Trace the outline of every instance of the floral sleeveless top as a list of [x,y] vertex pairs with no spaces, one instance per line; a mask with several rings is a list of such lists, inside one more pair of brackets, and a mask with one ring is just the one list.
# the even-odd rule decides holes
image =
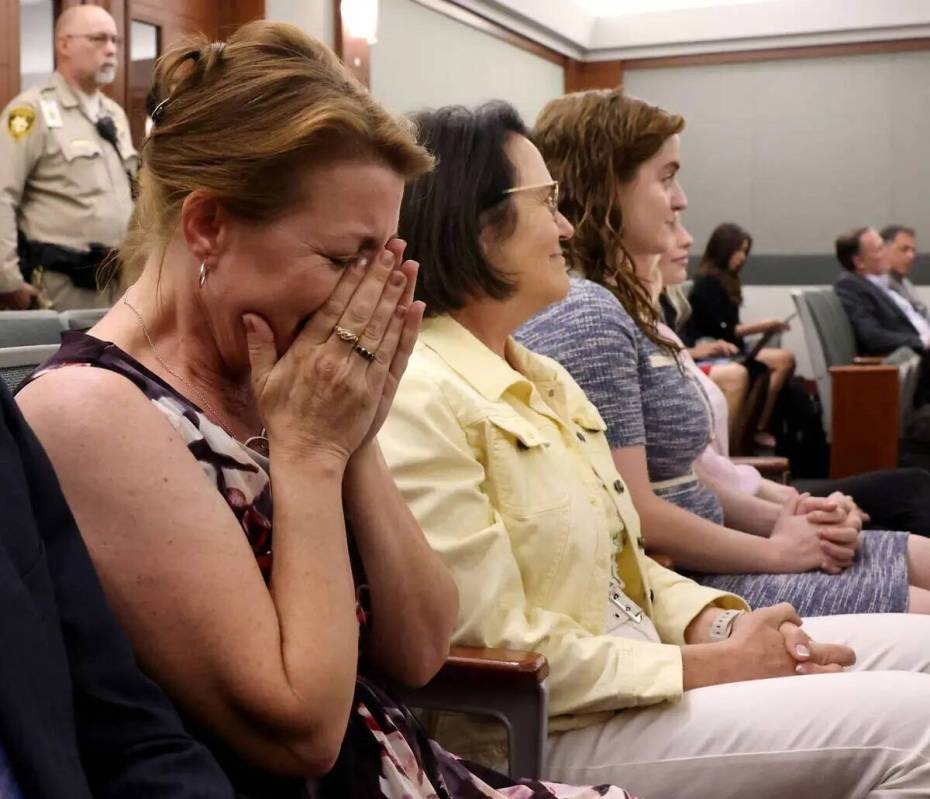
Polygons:
[[[354,704],[339,759],[331,772],[321,780],[295,781],[260,773],[245,765],[220,743],[207,734],[201,735],[225,768],[242,799],[424,799],[636,799],[623,789],[610,786],[578,787],[531,780],[514,780],[498,773],[466,764],[429,739],[414,716],[370,681],[358,675]],[[31,382],[52,370],[68,366],[106,368],[132,381],[167,419],[223,497],[241,526],[267,582],[270,578],[273,549],[273,507],[268,458],[241,443],[207,418],[205,412],[116,345],[75,330],[63,334],[61,349],[27,380]],[[367,596],[360,567],[357,571],[357,613],[362,633],[371,620],[365,603]],[[187,725],[199,734],[196,723]]]

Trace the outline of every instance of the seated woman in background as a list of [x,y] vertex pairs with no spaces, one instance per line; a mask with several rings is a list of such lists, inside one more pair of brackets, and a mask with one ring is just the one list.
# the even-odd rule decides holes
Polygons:
[[[692,312],[681,331],[682,338],[688,346],[695,347],[704,339],[722,339],[735,345],[743,352],[746,346],[743,337],[758,334],[772,334],[786,331],[789,327],[778,319],[768,319],[752,323],[740,323],[740,307],[743,301],[740,274],[748,258],[752,244],[752,237],[736,224],[723,223],[714,230],[708,242],[689,296]],[[764,347],[756,355],[756,359],[771,368],[771,378],[768,394],[759,422],[759,431],[764,432],[769,425],[779,392],[794,372],[795,364],[794,356],[788,349]],[[764,434],[758,441],[772,445],[774,441],[769,434]]]
[[[416,116],[420,140],[438,159],[437,169],[413,182],[404,197],[399,230],[423,264],[416,295],[427,303],[427,317],[379,440],[399,487],[431,543],[454,574],[461,595],[456,642],[478,646],[505,646],[545,653],[550,665],[549,775],[559,780],[597,774],[597,781],[618,779],[642,796],[705,798],[764,796],[820,797],[882,796],[889,790],[930,790],[930,674],[907,672],[930,671],[930,619],[919,616],[860,616],[804,620],[804,627],[819,643],[843,637],[857,652],[861,669],[898,668],[903,671],[799,676],[853,666],[847,647],[796,640],[798,619],[786,604],[738,616],[746,605],[732,594],[703,587],[661,567],[648,557],[630,492],[613,464],[601,417],[563,367],[520,346],[511,335],[527,318],[564,297],[569,287],[562,250],[573,230],[558,209],[558,187],[513,108],[495,103],[474,111],[453,107]],[[443,718],[439,728],[487,756],[494,739],[482,725]],[[585,331],[564,330],[571,347],[586,348]]]
[[[567,368],[604,417],[615,464],[628,486],[652,549],[671,556],[677,567],[700,574],[698,581],[742,595],[753,607],[788,601],[804,616],[876,612],[930,612],[930,541],[903,533],[871,531],[859,537],[860,521],[844,514],[831,525],[818,513],[795,514],[797,501],[787,504],[769,529],[724,527],[727,509],[693,471],[695,461],[713,437],[713,426],[706,396],[692,374],[683,368],[679,344],[662,335],[649,279],[660,255],[673,247],[686,200],[677,180],[679,135],[685,120],[634,98],[593,92],[551,101],[538,119],[535,134],[551,171],[560,182],[562,208],[569,219],[578,223],[575,236],[565,247],[569,261],[590,279],[573,278],[569,298],[542,311],[519,330],[516,337],[529,348],[554,358]],[[595,222],[613,213],[618,234],[605,231]],[[616,172],[610,175],[595,165],[613,162]],[[602,203],[615,189],[616,202],[609,210]]]
[[[705,391],[713,419],[712,440],[695,462],[695,470],[702,481],[711,487],[725,509],[725,522],[738,529],[769,535],[785,504],[798,498],[799,488],[765,479],[754,467],[729,460],[728,402],[719,388],[691,358],[683,358],[684,364],[690,369]],[[803,491],[835,501],[877,528],[906,530],[925,536],[930,535],[930,473],[916,467],[876,471],[842,479],[802,480],[797,484]],[[653,296],[658,291],[661,307],[674,307],[676,318],[687,319],[690,313],[689,303],[680,288],[687,276],[688,253],[693,239],[679,223],[676,228],[676,247],[661,257],[649,283]],[[660,323],[659,332],[670,340],[681,343],[672,329]],[[801,508],[811,504],[804,500]]]
[[163,686],[219,757],[241,796],[271,797],[485,797],[626,796],[620,789],[583,790],[514,783],[494,774],[498,792],[428,740],[410,714],[357,671],[371,671],[411,686],[427,682],[444,661],[458,606],[454,581],[430,548],[391,479],[375,440],[412,347],[424,306],[412,300],[417,264],[403,260],[404,243],[394,239],[404,181],[428,170],[433,162],[405,125],[391,117],[348,75],[331,52],[290,25],[260,22],[241,27],[225,44],[190,39],[160,59],[156,78],[162,100],[146,149],[140,206],[125,258],[145,265],[140,278],[90,334],[67,333],[60,351],[19,394],[19,402],[50,454],[108,595],[146,671]]

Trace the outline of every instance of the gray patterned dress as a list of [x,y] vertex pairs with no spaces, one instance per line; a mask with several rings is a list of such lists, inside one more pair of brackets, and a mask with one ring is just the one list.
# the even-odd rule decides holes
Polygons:
[[[644,336],[611,291],[595,283],[572,277],[569,297],[539,313],[518,331],[515,337],[530,349],[558,360],[571,374],[599,410],[607,426],[607,437],[612,448],[644,445],[649,476],[657,495],[716,524],[723,524],[723,511],[715,495],[692,474],[693,463],[711,440],[713,421],[700,385],[673,358]],[[802,574],[768,574],[690,575],[702,583],[743,596],[754,608],[788,601],[805,616],[879,612],[905,612],[908,604],[907,532],[867,531],[862,534],[860,550],[854,565],[837,577],[816,571]]]

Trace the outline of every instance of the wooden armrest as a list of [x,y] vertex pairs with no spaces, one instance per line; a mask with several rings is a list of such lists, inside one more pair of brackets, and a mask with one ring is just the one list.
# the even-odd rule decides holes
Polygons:
[[483,681],[490,680],[496,683],[508,683],[516,687],[537,685],[547,678],[549,673],[549,666],[545,657],[539,653],[515,650],[453,646],[445,663],[434,679],[458,684],[464,681]]
[[880,362],[877,364],[866,364],[858,366],[853,365],[843,366],[834,366],[829,368],[830,375],[844,375],[865,373],[870,374],[892,373],[898,375],[898,367],[894,365],[885,365]]
[[836,366],[829,369],[832,385],[832,431],[830,477],[835,478],[896,467],[898,459],[898,449],[901,424],[900,387],[900,371],[896,365],[864,365],[860,366]]
[[647,553],[649,557],[661,566],[667,569],[674,570],[674,562],[671,556],[653,552]]
[[740,456],[729,458],[733,463],[739,465],[747,465],[756,469],[764,476],[782,478],[789,470],[789,462],[787,458],[778,456]]
[[866,365],[882,365],[884,358],[881,356],[856,356],[853,361],[853,365],[861,366]]

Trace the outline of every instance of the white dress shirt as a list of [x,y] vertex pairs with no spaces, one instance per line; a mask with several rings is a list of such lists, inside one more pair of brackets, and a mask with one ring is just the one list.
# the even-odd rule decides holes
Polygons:
[[891,289],[889,279],[887,275],[882,276],[866,274],[865,277],[874,285],[881,289],[901,310],[918,333],[923,342],[930,344],[930,324],[913,306],[905,297]]

